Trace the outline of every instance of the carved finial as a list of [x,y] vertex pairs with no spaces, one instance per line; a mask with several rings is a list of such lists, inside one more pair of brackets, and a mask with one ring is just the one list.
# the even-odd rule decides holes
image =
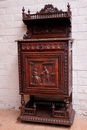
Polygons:
[[67,6],[67,11],[71,12],[70,11],[70,7],[69,2]]
[[23,11],[22,14],[23,19],[25,16],[24,12],[25,10],[23,6],[22,11]]
[[69,2],[67,6],[68,15],[70,16],[71,14]]
[[36,108],[36,104],[35,102],[33,106],[34,108],[35,110]]
[[28,14],[30,14],[30,10],[28,8]]
[[25,10],[23,6],[22,10],[24,14],[24,12]]
[[55,106],[56,105],[52,104],[52,108],[54,111]]
[[28,8],[28,17],[30,17],[30,10]]

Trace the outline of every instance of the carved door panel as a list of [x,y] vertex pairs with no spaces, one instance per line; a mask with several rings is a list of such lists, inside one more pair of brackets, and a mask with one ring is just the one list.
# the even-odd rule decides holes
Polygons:
[[23,92],[36,95],[41,94],[53,95],[66,94],[67,92],[67,88],[64,87],[64,52],[62,51],[58,51],[60,52],[55,51],[51,52],[49,50],[49,54],[47,51],[42,52],[38,52],[38,51],[36,52],[30,52],[24,53],[23,51],[22,58],[22,76]]
[[[58,63],[57,59],[50,60],[44,59],[37,59],[39,60],[35,59],[37,60],[32,59],[30,60],[28,60],[27,66],[30,68],[28,68],[30,75],[30,85],[33,86],[38,86],[36,85],[40,86],[43,85],[44,87],[44,84],[47,88],[50,84],[50,86],[54,86],[57,85],[58,87],[57,81],[56,83],[55,77],[59,78],[58,77],[58,73],[57,75],[58,71],[57,61]],[[56,68],[56,72],[55,70]]]
[[58,75],[58,67],[57,62],[58,64],[58,59],[53,59],[49,60],[45,58],[41,59],[42,58],[38,59],[39,58],[33,59],[28,59],[27,57],[26,65],[29,73],[27,73],[29,78],[30,79],[26,81],[27,85],[28,87],[28,85],[34,87],[38,86],[39,87],[43,86],[50,87],[54,86],[54,87],[58,86],[58,81],[57,83]]

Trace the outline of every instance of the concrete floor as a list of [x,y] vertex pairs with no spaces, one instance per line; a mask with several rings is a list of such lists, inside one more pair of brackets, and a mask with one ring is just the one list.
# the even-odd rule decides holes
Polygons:
[[21,114],[20,113],[19,111],[11,110],[0,110],[0,130],[87,130],[87,115],[86,117],[84,116],[75,116],[74,122],[72,126],[70,127],[54,125],[36,124],[38,123],[23,123],[19,121],[17,121],[17,117]]

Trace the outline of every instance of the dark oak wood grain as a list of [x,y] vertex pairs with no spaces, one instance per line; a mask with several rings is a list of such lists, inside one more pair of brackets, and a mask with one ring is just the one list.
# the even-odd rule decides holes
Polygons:
[[[27,32],[26,33],[23,37],[23,39],[17,40],[18,46],[18,50],[19,82],[19,89],[21,97],[21,106],[20,108],[21,114],[18,118],[19,120],[24,121],[34,122],[47,123],[53,124],[72,125],[74,118],[75,112],[72,107],[72,46],[73,40],[71,37],[71,14],[70,7],[69,3],[67,6],[67,10],[68,11],[64,12],[63,11],[53,7],[54,6],[50,4],[43,6],[45,7],[35,14],[30,14],[30,10],[26,15],[25,10],[23,6],[22,13],[22,17],[23,21],[27,28]],[[25,101],[24,95],[30,95],[30,99],[26,104]]]

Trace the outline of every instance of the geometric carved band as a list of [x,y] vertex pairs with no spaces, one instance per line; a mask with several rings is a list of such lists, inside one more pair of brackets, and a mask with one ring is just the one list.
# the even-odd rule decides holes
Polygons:
[[73,123],[69,120],[64,120],[56,118],[57,119],[48,118],[42,117],[28,116],[27,115],[25,116],[22,115],[17,119],[27,121],[40,122],[50,123],[57,124],[62,124],[69,125]]
[[63,42],[61,43],[57,43],[49,44],[51,43],[47,44],[49,43],[45,44],[22,44],[22,45],[21,49],[24,50],[43,50],[56,49],[64,49],[64,43]]

